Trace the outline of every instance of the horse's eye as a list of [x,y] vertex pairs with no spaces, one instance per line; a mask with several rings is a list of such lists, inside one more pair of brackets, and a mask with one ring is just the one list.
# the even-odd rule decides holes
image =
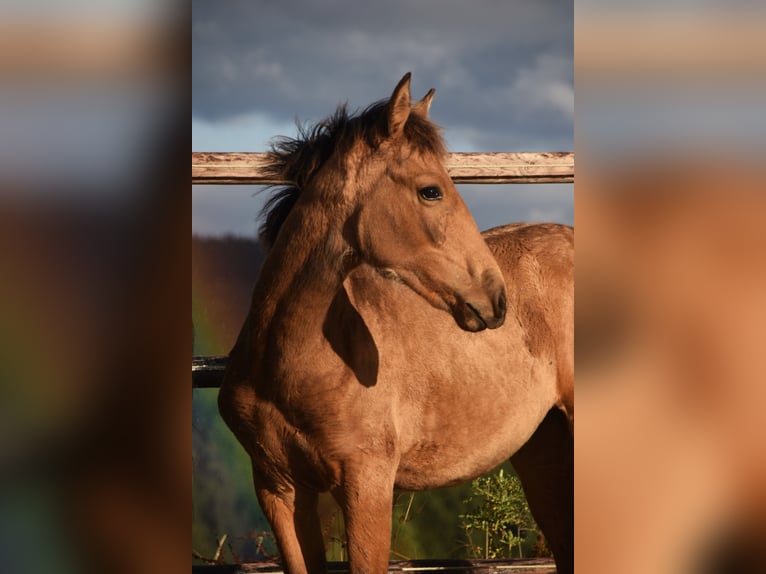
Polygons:
[[421,198],[427,201],[433,201],[442,199],[443,196],[440,188],[435,186],[429,186],[421,189],[418,192]]

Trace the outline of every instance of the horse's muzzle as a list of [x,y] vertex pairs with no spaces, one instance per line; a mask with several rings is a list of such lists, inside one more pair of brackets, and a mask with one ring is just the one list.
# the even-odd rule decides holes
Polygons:
[[503,281],[489,280],[490,286],[485,287],[482,293],[463,299],[459,299],[457,304],[453,311],[453,316],[456,322],[462,329],[473,332],[477,332],[486,329],[496,329],[504,323],[507,307],[505,287]]

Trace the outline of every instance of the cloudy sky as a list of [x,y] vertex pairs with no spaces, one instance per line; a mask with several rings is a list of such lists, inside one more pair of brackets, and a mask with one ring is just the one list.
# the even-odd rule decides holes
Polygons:
[[[437,89],[430,116],[443,127],[450,151],[571,151],[573,147],[573,3],[550,0],[390,0],[383,2],[292,0],[197,0],[193,2],[193,151],[265,151],[274,135],[296,135],[295,121],[312,122],[329,115],[343,101],[354,111],[389,95],[404,72],[412,71],[413,98],[420,98],[431,86]],[[573,223],[573,184],[496,186],[459,186],[481,229],[515,220],[549,220]],[[231,233],[253,236],[263,196],[253,196],[257,188],[241,186],[195,186],[193,190],[193,233],[208,235]]]

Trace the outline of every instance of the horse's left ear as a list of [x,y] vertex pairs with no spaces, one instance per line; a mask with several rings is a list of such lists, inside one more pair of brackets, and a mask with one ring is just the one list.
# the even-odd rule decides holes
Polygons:
[[432,99],[435,93],[435,89],[431,88],[425,96],[412,107],[412,112],[419,116],[423,118],[427,118]]
[[411,73],[407,72],[397,85],[388,103],[388,131],[389,137],[393,138],[402,134],[407,120],[411,111],[410,83]]

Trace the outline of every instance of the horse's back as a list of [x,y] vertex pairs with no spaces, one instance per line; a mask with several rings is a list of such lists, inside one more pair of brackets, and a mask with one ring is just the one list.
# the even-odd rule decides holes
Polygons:
[[574,230],[571,226],[549,223],[517,223],[493,228],[482,233],[502,271],[506,282],[509,303],[527,333],[526,343],[533,355],[550,357],[557,365],[559,391],[562,397],[562,406],[572,422],[573,418],[574,375]]
[[553,223],[514,223],[495,227],[482,232],[483,236],[501,267],[513,266],[524,253],[532,255],[545,265],[566,275],[572,272],[574,252],[574,229],[568,225]]

